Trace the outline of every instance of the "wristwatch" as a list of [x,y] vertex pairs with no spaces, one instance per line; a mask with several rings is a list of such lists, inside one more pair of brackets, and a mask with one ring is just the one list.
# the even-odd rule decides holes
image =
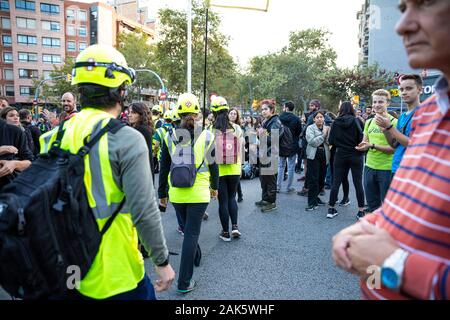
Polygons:
[[402,249],[397,249],[394,253],[385,260],[382,266],[381,271],[381,281],[384,286],[394,291],[399,291],[401,287],[402,283],[402,278],[406,260],[410,254],[408,252]]
[[372,146],[370,147],[373,151],[375,148],[375,144],[372,144]]

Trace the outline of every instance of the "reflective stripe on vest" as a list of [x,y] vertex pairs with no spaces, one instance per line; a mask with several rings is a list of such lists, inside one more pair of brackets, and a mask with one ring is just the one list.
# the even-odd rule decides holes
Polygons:
[[[171,186],[170,181],[170,173],[168,178],[169,188],[169,197],[171,202],[176,203],[210,203],[210,197],[209,184],[210,174],[206,154],[214,142],[214,137],[208,130],[204,130],[194,144],[194,159],[197,169],[201,164],[201,166],[197,173],[194,185],[190,188],[176,188]],[[176,147],[168,131],[165,137],[165,142],[168,148],[171,158],[174,153]]]
[[[142,279],[145,273],[143,260],[138,248],[138,237],[130,214],[125,203],[123,210],[116,218],[108,231],[104,236],[98,253],[88,273],[80,283],[80,292],[84,295],[96,299],[104,299],[134,289]],[[124,194],[118,186],[119,181],[115,181],[109,158],[108,143],[108,132],[100,140],[85,157],[85,168],[84,181],[89,204],[95,217],[100,230],[122,201]],[[75,154],[83,144],[84,138],[90,135],[92,137],[97,133],[108,123],[112,116],[101,110],[86,108],[65,123],[65,132],[61,144],[61,148]],[[57,128],[41,137],[41,152],[47,152],[56,138]]]

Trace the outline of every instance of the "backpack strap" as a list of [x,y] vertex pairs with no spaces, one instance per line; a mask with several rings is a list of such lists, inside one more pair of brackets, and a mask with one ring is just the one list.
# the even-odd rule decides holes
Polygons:
[[105,127],[101,129],[99,133],[93,137],[90,141],[87,141],[87,140],[89,136],[87,136],[84,140],[84,146],[82,146],[79,150],[77,154],[83,157],[90,152],[91,148],[102,138],[102,136],[108,132],[115,133],[125,126],[120,120],[115,119],[111,119]]
[[111,225],[114,220],[121,210],[125,202],[126,198],[124,197],[119,206],[114,212],[110,218],[107,221],[100,232],[102,236],[107,232]]

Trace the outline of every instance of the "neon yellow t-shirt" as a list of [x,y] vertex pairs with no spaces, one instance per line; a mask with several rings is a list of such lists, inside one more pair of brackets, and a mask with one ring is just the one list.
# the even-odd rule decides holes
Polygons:
[[[377,170],[391,170],[393,158],[394,154],[389,154],[376,150],[369,149],[366,160],[366,166],[372,169]],[[369,119],[366,123],[364,129],[364,133],[368,138],[370,144],[374,144],[382,146],[390,146],[384,134],[381,130],[376,124],[375,119]],[[388,115],[392,125],[396,127],[397,123],[397,119],[396,119],[390,115]]]

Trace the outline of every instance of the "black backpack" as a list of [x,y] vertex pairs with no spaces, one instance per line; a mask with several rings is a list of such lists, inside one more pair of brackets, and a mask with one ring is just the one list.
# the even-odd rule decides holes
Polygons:
[[287,126],[282,125],[282,127],[280,131],[280,144],[279,149],[280,147],[279,156],[285,157],[289,157],[296,153],[295,152],[294,141],[293,136],[290,130]]
[[47,154],[41,154],[35,162],[14,180],[0,191],[0,284],[11,296],[24,299],[43,299],[69,296],[68,279],[74,266],[79,269],[80,281],[84,278],[95,258],[104,234],[108,229],[123,205],[125,199],[100,231],[88,202],[84,181],[84,157],[106,132],[116,133],[123,125],[120,121],[113,119],[87,143],[87,137],[76,155],[60,149],[60,143],[64,134],[63,123],[59,127],[56,140]]
[[[197,168],[195,164],[194,148],[194,144],[193,140],[189,145],[182,145],[178,140],[171,129],[169,132],[169,145],[172,140],[176,147],[174,154],[171,154],[171,158],[172,162],[170,168],[170,182],[172,187],[181,188],[188,188],[193,187],[196,179],[196,176],[201,167],[203,166],[204,160],[202,161],[201,165]],[[170,146],[168,146],[169,152],[170,150]]]

